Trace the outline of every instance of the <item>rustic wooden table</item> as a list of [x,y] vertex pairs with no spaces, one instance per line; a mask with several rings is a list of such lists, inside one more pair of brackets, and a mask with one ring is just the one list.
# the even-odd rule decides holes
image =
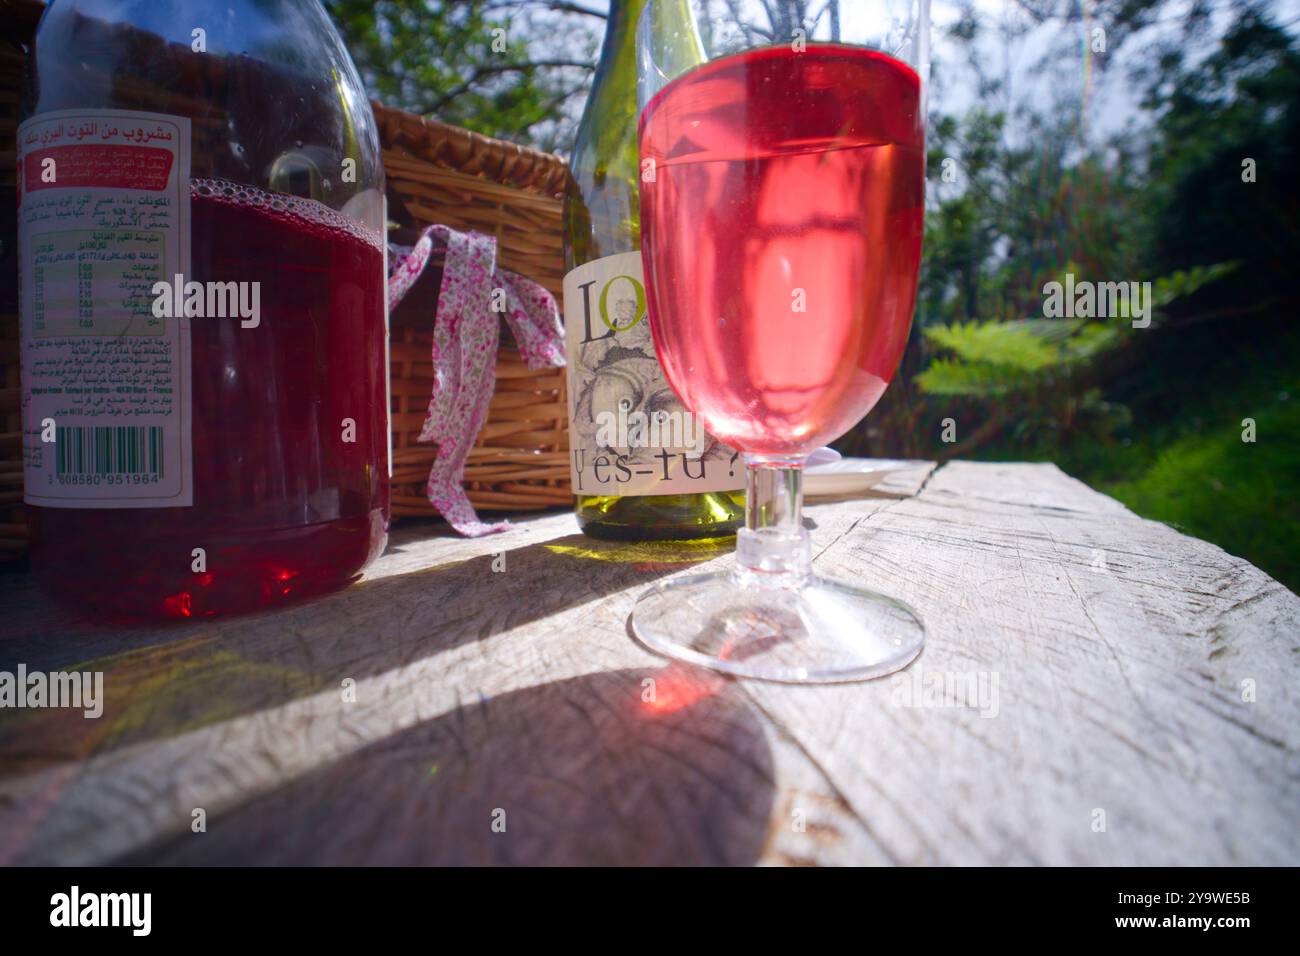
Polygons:
[[467,542],[420,524],[397,529],[391,549],[356,587],[281,613],[163,628],[114,630],[87,625],[44,599],[25,575],[0,576],[0,670],[103,670],[106,707],[97,721],[68,710],[0,710],[0,863],[839,863],[1300,864],[1300,599],[1245,561],[1134,514],[1048,465],[952,464],[897,472],[872,498],[809,506],[818,569],[895,593],[921,611],[929,631],[925,652],[906,672],[871,682],[814,688],[725,680],[659,660],[630,639],[626,618],[644,584],[730,558],[701,547],[600,544],[580,536],[569,513],[522,520],[507,534]]

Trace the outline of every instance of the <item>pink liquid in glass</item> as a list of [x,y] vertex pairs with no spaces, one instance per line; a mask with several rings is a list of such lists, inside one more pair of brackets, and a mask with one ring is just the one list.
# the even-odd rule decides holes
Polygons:
[[767,454],[804,454],[846,433],[880,399],[898,365],[907,340],[915,299],[923,227],[924,131],[918,74],[888,55],[839,45],[811,44],[802,54],[785,47],[758,50],[713,61],[669,83],[645,108],[641,126],[642,174],[641,193],[642,248],[653,335],[668,380],[682,400],[719,439],[741,450]]

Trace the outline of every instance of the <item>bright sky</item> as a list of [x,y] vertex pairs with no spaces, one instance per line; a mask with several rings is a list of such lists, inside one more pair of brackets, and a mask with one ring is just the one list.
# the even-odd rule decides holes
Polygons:
[[[1070,110],[1085,108],[1088,128],[1096,135],[1108,135],[1122,131],[1136,121],[1139,92],[1129,75],[1150,52],[1152,43],[1164,36],[1175,36],[1190,0],[1170,0],[1164,21],[1124,43],[1102,68],[1084,48],[1085,27],[1050,23],[1027,32],[1009,44],[1004,44],[996,29],[998,22],[1023,23],[1028,20],[1013,0],[969,0],[985,28],[981,53],[984,70],[1004,81],[1010,93],[1010,106],[1028,102],[1040,108],[1048,95]],[[976,103],[978,92],[962,46],[945,36],[945,30],[958,20],[966,4],[949,0],[932,0],[931,58],[934,65],[930,109],[960,115]],[[900,0],[841,0],[841,22],[846,32],[871,19],[882,7],[897,5]],[[1269,5],[1278,21],[1296,32],[1300,25],[1300,0],[1273,0]],[[1218,13],[1216,27],[1220,28],[1228,22],[1229,0],[1213,0]],[[761,0],[741,0],[743,8],[753,8],[762,22]],[[584,0],[590,7],[608,10],[608,0]],[[1045,62],[1046,73],[1033,72]],[[1089,39],[1096,23],[1087,25]]]

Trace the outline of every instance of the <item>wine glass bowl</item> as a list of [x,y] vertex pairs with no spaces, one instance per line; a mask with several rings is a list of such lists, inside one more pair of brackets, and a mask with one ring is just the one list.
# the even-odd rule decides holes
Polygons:
[[[639,27],[642,254],[651,331],[667,379],[683,403],[717,438],[746,453],[747,517],[737,543],[736,570],[657,584],[641,597],[632,617],[635,634],[655,650],[731,673],[795,682],[858,679],[895,671],[919,654],[924,633],[918,616],[899,601],[812,575],[808,536],[800,517],[802,463],[810,451],[845,434],[878,402],[899,364],[911,326],[920,260],[924,209],[924,148],[927,0],[866,2],[832,23],[824,14],[833,4],[768,4],[768,22],[745,23],[742,5],[699,5],[691,18],[686,0],[648,0]],[[822,8],[802,21],[798,11],[809,6]]]
[[908,66],[875,51],[834,44],[810,44],[799,54],[777,46],[712,61],[660,91],[644,109],[640,123],[642,167],[641,206],[646,285],[656,349],[671,384],[715,436],[740,450],[772,454],[806,454],[846,433],[880,399],[902,356],[911,322],[921,250],[924,157],[919,78]]

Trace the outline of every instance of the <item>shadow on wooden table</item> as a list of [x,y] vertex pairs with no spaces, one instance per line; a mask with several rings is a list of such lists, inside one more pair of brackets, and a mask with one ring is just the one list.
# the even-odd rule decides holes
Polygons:
[[[658,671],[613,671],[532,687],[461,708],[387,738],[209,821],[207,833],[183,833],[116,862],[134,864],[725,864],[751,864],[763,854],[774,797],[772,754],[754,711],[725,679],[677,664]],[[646,676],[654,678],[653,700],[647,700]]]
[[79,711],[62,709],[0,711],[0,763],[6,777],[152,740],[175,736],[339,687],[345,678],[360,681],[473,642],[481,642],[620,591],[648,583],[695,560],[724,553],[685,543],[680,546],[603,543],[575,534],[510,550],[361,582],[344,591],[297,606],[252,616],[125,630],[75,624],[52,640],[47,633],[0,641],[0,671],[24,663],[29,672],[66,670],[104,672],[104,718],[85,721]]

